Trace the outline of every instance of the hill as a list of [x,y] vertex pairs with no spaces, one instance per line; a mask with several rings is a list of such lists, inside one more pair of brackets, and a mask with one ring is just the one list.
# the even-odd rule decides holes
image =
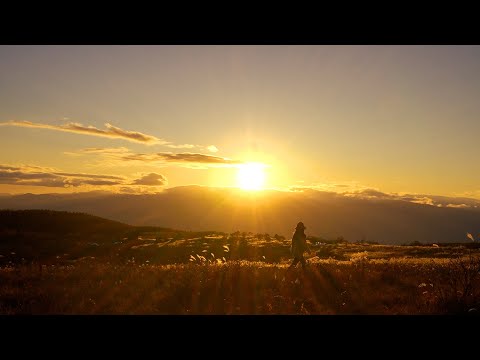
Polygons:
[[[133,226],[83,213],[47,210],[0,210],[0,264],[9,262],[13,263],[35,261],[45,263],[56,263],[70,260],[74,261],[86,257],[99,257],[106,261],[113,260],[118,260],[122,261],[136,255],[136,249],[151,245],[159,245],[185,238],[200,239],[208,235],[218,235],[214,232],[191,232],[160,227],[148,226]],[[188,260],[188,248],[179,253],[176,246],[168,251],[159,252],[157,247],[147,255],[164,262]]]
[[45,210],[0,210],[0,232],[9,232],[13,231],[19,234],[35,232],[62,235],[70,235],[75,234],[89,236],[96,234],[113,234],[124,233],[132,228],[132,226],[115,221],[83,213],[77,213],[61,211]]
[[277,234],[202,232],[192,232],[155,227],[136,227],[86,214],[38,210],[0,211],[0,314],[264,314],[411,314],[470,313],[479,307],[479,285],[480,273],[479,244],[412,244],[405,246],[371,244],[363,242],[330,241],[309,236],[310,252],[305,270],[287,268],[291,261],[290,240]]
[[0,210],[0,264],[8,261],[17,262],[21,259],[28,261],[34,260],[43,261],[54,258],[67,253],[77,257],[89,252],[89,248],[97,247],[101,244],[107,244],[127,236],[135,230],[132,226],[90,215],[81,213],[73,213],[48,210]]
[[257,193],[250,193],[228,188],[215,188],[195,186],[188,186],[168,189],[158,194],[140,195],[98,193],[56,194],[36,195],[30,194],[0,197],[0,208],[19,209],[48,209],[66,211],[84,212],[139,226],[156,226],[160,224],[165,227],[195,231],[207,231],[213,229],[224,232],[246,231],[256,233],[266,233],[290,236],[296,223],[301,220],[306,224],[308,235],[330,238],[342,237],[351,242],[363,240],[389,244],[398,244],[414,242],[427,243],[447,243],[470,242],[465,233],[470,232],[477,238],[480,233],[480,209],[478,200],[432,197],[427,199],[431,204],[416,203],[419,197],[395,199],[380,193],[368,193],[369,197],[348,196],[327,192],[308,190],[300,192],[265,191]]

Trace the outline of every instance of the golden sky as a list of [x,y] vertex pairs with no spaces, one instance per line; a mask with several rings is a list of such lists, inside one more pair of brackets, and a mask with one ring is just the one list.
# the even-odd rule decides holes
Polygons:
[[[479,169],[476,164],[479,147],[477,138],[480,128],[480,46],[0,46],[0,193],[44,193],[99,190],[136,193],[160,191],[165,188],[189,185],[290,189],[299,186],[339,192],[372,189],[390,193],[411,193],[480,198]],[[245,172],[245,162],[256,164]]]

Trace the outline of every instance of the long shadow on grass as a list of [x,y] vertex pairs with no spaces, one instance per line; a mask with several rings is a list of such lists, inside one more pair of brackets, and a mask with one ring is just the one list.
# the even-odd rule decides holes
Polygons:
[[304,279],[294,289],[294,294],[296,299],[301,300],[306,313],[317,314],[334,313],[338,312],[341,305],[341,299],[340,294],[342,290],[341,285],[332,273],[332,272],[320,264],[313,265],[315,266],[309,265],[304,273],[299,273],[301,279]]

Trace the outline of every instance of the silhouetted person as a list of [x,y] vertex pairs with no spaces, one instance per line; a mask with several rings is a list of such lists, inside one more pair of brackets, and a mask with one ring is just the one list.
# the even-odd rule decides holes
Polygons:
[[304,222],[299,222],[296,227],[295,231],[292,237],[291,251],[294,258],[292,263],[289,267],[289,269],[296,266],[300,261],[303,269],[305,269],[306,261],[303,256],[303,253],[308,250],[308,246],[306,240],[306,234],[303,232],[306,228],[303,223]]

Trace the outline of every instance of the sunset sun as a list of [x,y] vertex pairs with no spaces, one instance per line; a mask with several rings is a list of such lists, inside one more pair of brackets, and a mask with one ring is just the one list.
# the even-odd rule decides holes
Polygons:
[[245,190],[262,190],[264,186],[265,176],[264,169],[265,165],[258,163],[247,163],[240,166],[238,172],[237,178],[237,182],[239,187]]

